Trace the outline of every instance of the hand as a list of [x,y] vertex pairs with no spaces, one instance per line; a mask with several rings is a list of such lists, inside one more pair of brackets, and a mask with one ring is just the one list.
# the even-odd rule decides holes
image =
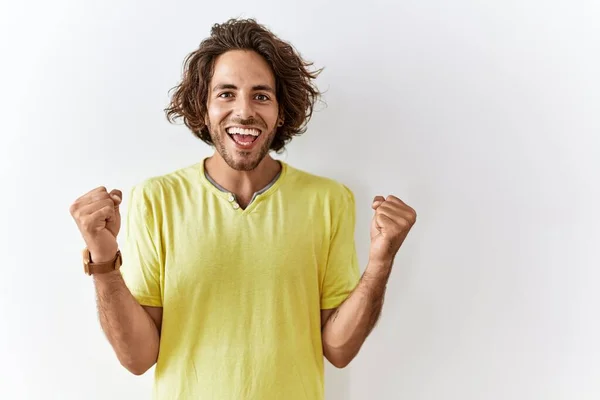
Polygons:
[[371,243],[369,257],[369,262],[391,265],[396,254],[412,227],[416,221],[416,211],[396,197],[391,195],[386,198],[377,195],[373,200],[372,207],[375,211],[371,225]]
[[115,189],[109,193],[105,187],[98,187],[85,194],[76,200],[70,207],[70,212],[76,223],[90,252],[91,256],[93,262],[100,262],[109,261],[114,258],[118,249],[117,238],[121,224],[121,218],[119,210],[119,206],[122,200],[122,195],[121,191]]

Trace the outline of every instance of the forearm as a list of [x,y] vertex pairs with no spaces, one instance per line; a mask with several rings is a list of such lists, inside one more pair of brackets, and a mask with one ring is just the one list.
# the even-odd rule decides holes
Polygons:
[[382,309],[386,287],[392,267],[392,262],[379,264],[369,263],[362,277],[357,286],[349,296],[329,318],[325,324],[322,333],[324,354],[335,366],[344,367],[356,356],[365,340],[377,323]]
[[142,374],[150,368],[156,362],[159,348],[159,334],[158,329],[151,317],[136,300],[127,287],[119,271],[94,276],[97,298],[97,305],[101,326],[116,354],[121,364],[134,374]]

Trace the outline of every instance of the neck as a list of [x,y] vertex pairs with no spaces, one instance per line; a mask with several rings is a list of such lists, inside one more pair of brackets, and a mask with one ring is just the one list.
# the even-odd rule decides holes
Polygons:
[[205,170],[212,179],[221,186],[237,196],[240,206],[245,207],[249,203],[255,192],[259,191],[270,183],[281,169],[281,165],[269,155],[265,156],[256,168],[250,171],[241,171],[231,168],[217,152],[205,161]]

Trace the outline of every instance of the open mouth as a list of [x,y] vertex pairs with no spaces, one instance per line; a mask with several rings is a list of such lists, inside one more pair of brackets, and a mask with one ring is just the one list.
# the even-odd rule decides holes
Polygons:
[[251,147],[252,145],[260,135],[261,131],[257,129],[251,128],[230,127],[226,129],[226,132],[235,143],[243,147]]

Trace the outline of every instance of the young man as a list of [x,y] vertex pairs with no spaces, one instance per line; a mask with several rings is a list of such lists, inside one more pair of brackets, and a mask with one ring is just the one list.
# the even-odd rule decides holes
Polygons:
[[323,357],[339,368],[345,367],[356,355],[378,319],[394,257],[416,219],[416,212],[395,196],[374,197],[369,262],[361,277],[354,244],[355,204],[353,193],[345,186],[330,179],[312,175],[270,157],[269,150],[278,151],[296,135],[303,133],[318,92],[312,82],[316,75],[294,49],[253,20],[232,20],[213,27],[211,34],[186,60],[184,76],[166,111],[171,122],[180,117],[196,136],[215,147],[215,154],[198,163],[159,177],[150,178],[131,189],[124,243],[120,251],[117,240],[121,222],[119,210],[122,192],[99,187],[77,199],[70,209],[87,245],[84,255],[85,271],[94,276],[101,325],[121,364],[135,375],[142,374],[156,364],[154,391],[156,399],[282,400],[314,400],[324,398]]

